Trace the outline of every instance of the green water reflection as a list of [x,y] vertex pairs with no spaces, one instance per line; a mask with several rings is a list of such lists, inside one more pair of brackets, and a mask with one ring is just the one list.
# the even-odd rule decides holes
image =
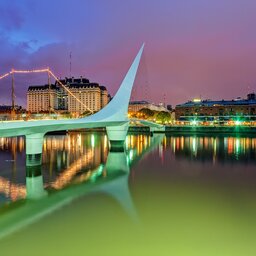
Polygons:
[[[110,152],[106,135],[102,133],[71,133],[65,136],[46,136],[43,147],[42,165],[26,165],[25,147],[23,138],[7,139],[0,139],[0,162],[2,167],[0,173],[0,244],[3,252],[7,255],[34,255],[35,251],[40,255],[213,255],[255,255],[255,245],[254,230],[256,211],[256,179],[255,170],[256,138],[251,137],[199,136],[165,136],[159,133],[152,137],[148,135],[128,135],[123,152]],[[28,240],[30,247],[26,246]]]

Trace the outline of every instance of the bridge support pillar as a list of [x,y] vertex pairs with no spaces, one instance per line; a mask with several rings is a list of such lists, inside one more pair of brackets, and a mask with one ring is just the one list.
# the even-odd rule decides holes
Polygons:
[[26,135],[26,166],[32,166],[41,165],[42,157],[43,145],[44,133],[36,133],[34,134]]
[[36,134],[32,134],[26,135],[26,153],[27,155],[32,154],[40,154],[42,153],[43,145],[44,133],[34,133]]
[[124,144],[128,130],[129,124],[129,122],[126,123],[120,126],[114,126],[106,127],[108,137],[110,144],[110,150],[113,151],[117,151],[119,152],[124,150]]

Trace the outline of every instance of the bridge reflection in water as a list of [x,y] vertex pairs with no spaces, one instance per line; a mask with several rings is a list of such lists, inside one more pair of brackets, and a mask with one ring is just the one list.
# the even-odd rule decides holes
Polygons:
[[[49,136],[45,138],[43,154],[26,155],[26,184],[16,184],[4,177],[0,177],[0,192],[13,201],[21,200],[22,205],[10,214],[4,215],[0,220],[0,238],[39,219],[53,211],[79,197],[91,192],[103,192],[113,197],[131,218],[137,221],[137,214],[130,194],[128,182],[130,171],[130,167],[148,153],[156,148],[163,139],[164,135],[157,134],[152,137],[148,136],[128,136],[125,147],[119,151],[109,151],[106,135],[98,134],[83,134],[72,133],[67,136]],[[24,142],[22,138],[17,139],[21,142],[13,145],[12,140],[7,137],[5,145],[9,145],[13,156],[14,164],[16,160],[17,150],[20,154],[24,148]],[[50,163],[47,167],[43,164],[46,162]],[[64,166],[60,173],[57,172]],[[49,168],[47,174],[45,168]],[[18,172],[16,165],[15,172]]]
[[[45,136],[42,154],[26,157],[23,138],[0,140],[0,162],[2,166],[0,173],[0,235],[3,237],[24,227],[22,231],[1,241],[2,251],[10,252],[10,243],[18,246],[12,251],[28,251],[27,241],[31,241],[29,246],[37,244],[35,251],[42,247],[55,252],[57,242],[60,255],[68,250],[70,256],[76,247],[79,254],[84,249],[90,255],[120,255],[125,248],[129,255],[157,255],[161,250],[176,255],[182,244],[183,255],[189,255],[199,247],[204,251],[201,255],[243,255],[244,251],[254,245],[254,230],[256,209],[255,200],[256,192],[255,188],[256,138],[221,136],[166,136],[157,133],[152,137],[145,135],[131,135],[127,136],[124,150],[118,152],[109,150],[107,138],[104,133],[72,133],[66,136]],[[215,248],[219,249],[210,254],[209,249]],[[232,253],[221,253],[232,248]],[[19,243],[25,244],[24,248],[18,247]],[[208,245],[202,249],[202,241]],[[146,254],[139,251],[142,247]],[[96,251],[100,252],[97,254],[90,253]],[[28,226],[35,221],[34,225]],[[136,225],[139,221],[141,225]]]
[[[109,175],[111,168],[119,166],[129,172],[125,169],[134,164],[146,153],[152,149],[152,142],[155,147],[159,140],[163,137],[162,144],[159,145],[159,154],[163,156],[163,151],[170,150],[173,157],[181,160],[206,161],[214,163],[228,161],[251,161],[255,162],[256,138],[242,137],[219,137],[197,136],[173,136],[167,137],[158,135],[152,137],[145,135],[128,135],[126,141],[125,152],[109,152],[108,141],[106,135],[97,133],[90,133],[84,134],[76,133],[72,133],[67,136],[46,136],[44,140],[43,149],[43,154],[31,155],[26,158],[26,166],[25,163],[25,142],[23,137],[7,138],[0,138],[0,160],[2,164],[0,176],[0,194],[5,196],[4,201],[15,201],[19,199],[30,198],[38,198],[47,194],[44,190],[60,190],[71,184],[76,184],[88,181],[92,181],[99,177],[105,178]],[[111,166],[106,171],[106,163]],[[125,167],[125,158],[127,163],[127,167]],[[158,141],[153,139],[158,137]]]

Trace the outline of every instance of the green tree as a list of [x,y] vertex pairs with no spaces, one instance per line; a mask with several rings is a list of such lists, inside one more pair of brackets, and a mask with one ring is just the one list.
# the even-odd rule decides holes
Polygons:
[[169,112],[162,111],[158,113],[157,113],[156,117],[156,121],[161,123],[163,124],[170,121],[171,120],[171,116]]
[[139,111],[138,112],[138,116],[143,117],[141,118],[147,119],[154,116],[155,113],[153,113],[155,112],[147,108],[143,108]]

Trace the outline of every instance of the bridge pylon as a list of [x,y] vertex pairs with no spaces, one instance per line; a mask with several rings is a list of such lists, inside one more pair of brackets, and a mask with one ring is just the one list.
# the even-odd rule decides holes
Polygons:
[[102,110],[95,114],[91,116],[91,118],[101,120],[107,123],[105,124],[116,122],[121,123],[118,125],[106,125],[107,134],[111,145],[112,149],[120,146],[124,144],[125,138],[127,134],[129,124],[128,113],[128,109],[132,90],[138,69],[144,48],[144,44],[143,44],[134,60],[122,82],[119,89],[116,94],[113,98]]

